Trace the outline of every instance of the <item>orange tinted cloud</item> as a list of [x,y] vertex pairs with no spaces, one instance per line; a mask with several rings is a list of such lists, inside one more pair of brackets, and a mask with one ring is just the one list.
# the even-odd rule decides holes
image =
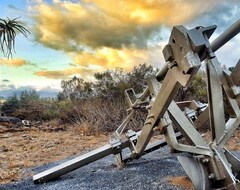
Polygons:
[[0,65],[4,65],[16,67],[19,67],[27,64],[27,61],[23,59],[19,58],[10,59],[0,58]]
[[83,66],[87,66],[87,67],[92,65],[99,66],[103,68],[110,69],[116,68],[130,69],[136,65],[139,64],[146,62],[148,59],[148,52],[145,50],[129,49],[125,48],[121,50],[116,49],[108,48],[105,47],[97,50],[92,53],[86,52],[74,55],[73,60],[75,64]]
[[64,70],[55,70],[51,71],[47,70],[41,71],[36,72],[35,75],[47,78],[56,79],[67,79],[75,75],[76,76],[80,76],[81,78],[90,79],[91,79],[91,75],[95,73],[97,71],[95,70],[82,67],[77,67],[79,68],[71,68]]
[[[59,78],[68,77],[76,73],[86,77],[90,76],[93,72],[92,66],[101,70],[105,69],[122,68],[128,70],[141,63],[147,63],[155,65],[157,61],[161,62],[161,51],[159,47],[156,47],[160,39],[160,32],[163,25],[171,26],[188,22],[206,11],[211,10],[217,1],[213,0],[207,2],[184,0],[121,0],[117,1],[99,0],[84,0],[71,2],[67,0],[63,1],[59,0],[53,0],[52,4],[40,1],[29,8],[35,14],[34,18],[36,23],[35,28],[35,37],[36,41],[48,47],[58,50],[63,50],[70,56],[75,64],[84,68],[78,69],[68,69],[65,71],[40,71],[36,73],[37,75],[52,78]],[[155,49],[150,49],[149,42],[154,44]]]
[[63,1],[55,1],[51,4],[43,3],[38,3],[30,9],[35,11],[36,28],[35,26],[36,40],[44,45],[52,48],[69,52],[81,51],[87,47],[92,48],[99,48],[103,47],[116,48],[120,49],[126,47],[146,48],[148,40],[159,34],[158,33],[162,24],[171,26],[177,24],[183,24],[203,13],[205,10],[210,10],[216,1],[212,1],[203,3],[201,1],[177,0],[160,0],[156,1],[150,0],[137,0],[117,1],[111,2],[104,0],[84,0],[79,2]]
[[162,63],[160,55],[161,55],[161,50],[155,48],[147,50],[143,50],[125,49],[120,50],[108,48],[102,48],[92,53],[86,52],[79,54],[75,54],[71,56],[75,64],[70,64],[71,67],[65,70],[56,70],[52,71],[46,70],[39,71],[35,73],[38,76],[54,79],[66,79],[75,75],[79,76],[84,79],[91,80],[94,73],[101,72],[105,69],[110,69],[121,68],[126,71],[130,71],[133,67],[139,64],[148,63],[148,61],[155,66],[158,65],[158,66]]

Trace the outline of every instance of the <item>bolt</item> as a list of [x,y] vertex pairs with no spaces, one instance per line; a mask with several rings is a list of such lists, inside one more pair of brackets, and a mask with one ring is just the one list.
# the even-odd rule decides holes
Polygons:
[[214,179],[215,177],[216,176],[212,173],[207,177],[210,179]]
[[154,115],[152,114],[150,115],[148,115],[147,118],[148,119],[154,118]]
[[173,62],[168,62],[167,64],[169,69],[170,68],[171,69],[172,68],[176,66],[177,66],[177,62],[175,61]]
[[152,107],[152,105],[148,105],[147,107],[146,105],[146,109],[150,110]]
[[146,121],[144,125],[151,125],[153,123],[151,121],[147,121],[147,123]]
[[208,163],[209,161],[209,159],[207,158],[203,158],[202,161],[202,163]]

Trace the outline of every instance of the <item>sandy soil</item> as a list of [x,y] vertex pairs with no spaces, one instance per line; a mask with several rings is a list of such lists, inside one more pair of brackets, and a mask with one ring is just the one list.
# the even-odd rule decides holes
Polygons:
[[[0,184],[4,184],[19,180],[33,175],[28,168],[42,165],[46,163],[55,162],[76,154],[102,146],[108,141],[109,135],[96,135],[98,136],[87,135],[84,130],[78,127],[68,126],[57,126],[54,128],[44,125],[46,126],[16,129],[11,129],[0,127]],[[187,176],[180,176],[178,177],[173,177],[168,179],[169,183],[180,186],[186,189],[193,189],[191,182]],[[240,130],[237,130],[229,142],[227,146],[230,150],[240,150]],[[209,138],[209,133],[206,133],[204,137]]]

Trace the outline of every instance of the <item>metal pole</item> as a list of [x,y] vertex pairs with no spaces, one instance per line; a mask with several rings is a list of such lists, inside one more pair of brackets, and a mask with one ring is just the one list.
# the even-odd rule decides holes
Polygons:
[[168,65],[165,63],[161,69],[160,69],[156,75],[156,77],[159,82],[163,80],[164,80],[165,77],[167,73],[168,69]]
[[240,19],[233,24],[223,33],[218,37],[211,43],[211,48],[213,51],[214,52],[218,50],[220,48],[226,43],[229,41],[235,36],[239,33],[240,33]]

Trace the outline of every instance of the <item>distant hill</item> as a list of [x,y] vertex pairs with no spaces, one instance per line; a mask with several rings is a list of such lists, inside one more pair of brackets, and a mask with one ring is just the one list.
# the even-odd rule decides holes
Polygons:
[[[41,98],[53,98],[57,97],[58,92],[59,93],[58,91],[53,91],[41,90],[36,92],[40,95]],[[21,96],[22,90],[20,91],[13,90],[11,91],[7,90],[9,91],[0,91],[0,98],[1,96],[4,100],[5,99],[12,96],[16,94],[19,98],[20,94]]]

